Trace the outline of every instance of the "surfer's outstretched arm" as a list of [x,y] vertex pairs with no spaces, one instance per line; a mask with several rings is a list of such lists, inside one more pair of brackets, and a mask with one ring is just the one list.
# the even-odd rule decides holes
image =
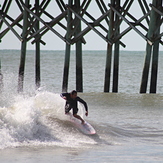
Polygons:
[[77,97],[77,100],[83,104],[85,108],[85,112],[86,110],[85,115],[88,116],[88,108],[87,104],[84,100],[79,97]]
[[67,93],[61,93],[60,96],[64,99],[66,100],[67,98],[66,99]]

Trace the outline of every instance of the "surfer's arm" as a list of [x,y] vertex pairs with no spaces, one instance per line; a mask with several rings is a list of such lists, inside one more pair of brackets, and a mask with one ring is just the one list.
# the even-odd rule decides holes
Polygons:
[[62,98],[66,100],[67,98],[67,93],[61,93],[60,95]]
[[81,98],[77,97],[77,100],[83,104],[85,108],[86,113],[85,114],[87,117],[88,115],[88,108],[87,103],[83,100]]

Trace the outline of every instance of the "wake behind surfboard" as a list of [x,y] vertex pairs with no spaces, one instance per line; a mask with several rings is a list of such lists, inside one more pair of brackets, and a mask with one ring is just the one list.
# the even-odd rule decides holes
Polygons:
[[85,123],[83,124],[80,123],[82,122],[74,117],[73,116],[70,112],[69,114],[65,114],[69,117],[70,122],[72,122],[74,126],[78,128],[79,130],[85,134],[90,135],[96,134],[96,132],[94,128],[87,122],[85,120]]

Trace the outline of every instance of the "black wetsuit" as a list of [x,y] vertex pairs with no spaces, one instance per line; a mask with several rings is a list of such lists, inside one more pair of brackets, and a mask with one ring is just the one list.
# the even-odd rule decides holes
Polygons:
[[85,110],[88,111],[87,103],[79,97],[78,96],[74,99],[71,98],[70,93],[61,93],[61,95],[60,93],[61,97],[66,97],[65,114],[66,113],[68,113],[72,108],[73,110],[73,115],[76,114],[77,114],[78,110],[77,102],[79,101],[80,102],[85,106]]

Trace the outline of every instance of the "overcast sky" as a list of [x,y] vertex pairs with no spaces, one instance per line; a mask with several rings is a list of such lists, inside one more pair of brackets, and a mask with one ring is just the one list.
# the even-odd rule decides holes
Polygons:
[[[132,30],[121,39],[121,40],[126,46],[126,48],[121,47],[121,50],[129,50],[134,51],[145,50],[146,48],[146,41],[133,30]],[[106,50],[107,44],[106,42],[93,31],[91,31],[85,36],[84,37],[87,43],[84,45],[83,43],[83,50]],[[49,32],[45,34],[42,38],[42,40],[46,42],[46,45],[41,45],[41,49],[44,50],[64,50],[65,48],[65,42],[60,39],[60,38],[50,31]],[[5,37],[3,37],[2,41],[0,44],[0,49],[20,49],[21,45],[21,43],[15,35],[14,35],[10,30]],[[95,18],[101,17],[101,13],[95,1],[92,1],[91,4],[88,9],[89,13]],[[137,1],[136,0],[129,11],[132,15],[138,19],[143,16],[142,11],[141,11]],[[55,1],[51,1],[50,4],[47,9],[48,12],[55,17],[61,13]],[[20,12],[16,5],[14,1],[13,1],[12,5],[8,14],[15,18],[20,14]],[[58,28],[57,26],[53,28],[55,29],[63,35],[65,35],[65,31],[63,31],[59,26]],[[32,39],[28,44],[27,48],[30,49],[35,49],[35,45],[31,44]],[[125,30],[128,26],[125,22],[124,22],[121,27],[121,31]],[[105,20],[101,22],[106,28],[108,28],[106,25]],[[108,0],[104,0],[108,8],[108,2],[111,2]],[[45,21],[49,21],[47,17],[42,17]],[[83,30],[86,26],[83,22],[82,24],[82,28]],[[21,31],[17,28],[15,28],[16,32],[17,30],[20,35]],[[163,47],[160,43],[160,50],[163,50]],[[147,0],[148,4],[152,2],[152,0]],[[6,28],[5,24],[2,29],[2,30]],[[142,23],[146,25],[146,21],[142,21],[144,22]],[[161,32],[163,32],[163,28],[161,26]],[[122,5],[124,2],[124,0],[122,0],[121,3]],[[73,44],[72,49],[76,48]],[[66,23],[63,19],[63,23],[65,23],[66,25]],[[142,33],[146,34],[143,30]],[[99,30],[104,34],[103,31]],[[33,1],[30,2],[34,2],[34,0]],[[84,18],[87,19],[87,17]],[[39,25],[42,26],[42,24]]]

